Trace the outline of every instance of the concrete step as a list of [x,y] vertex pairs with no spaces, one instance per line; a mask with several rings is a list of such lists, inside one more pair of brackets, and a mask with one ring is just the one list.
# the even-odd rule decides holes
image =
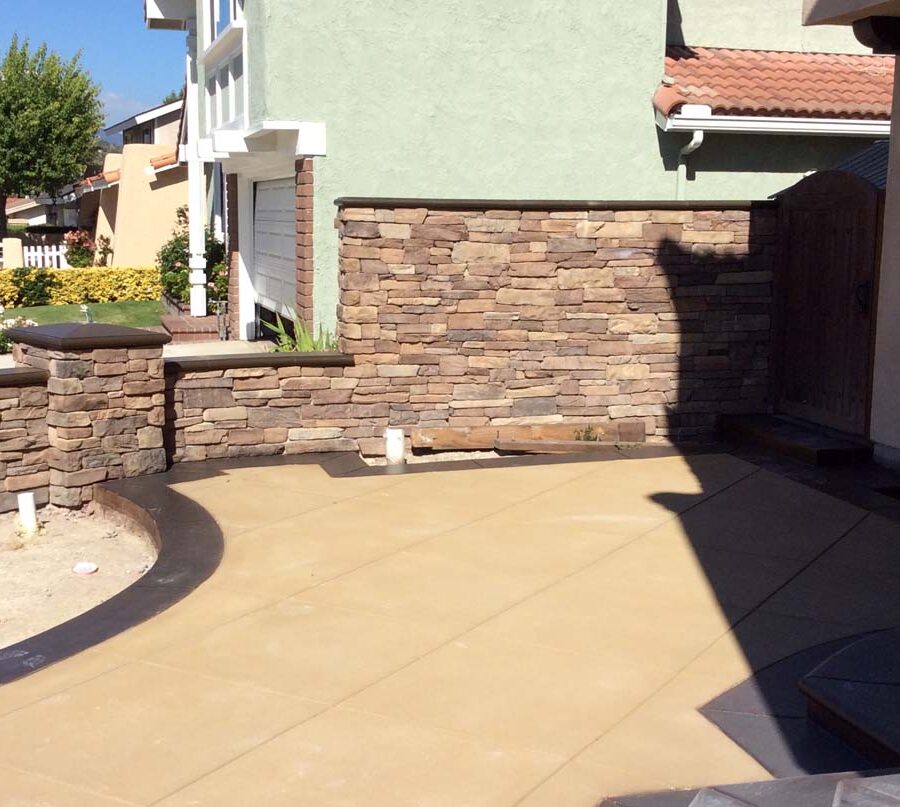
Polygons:
[[690,803],[690,807],[753,807],[750,803],[734,796],[722,792],[714,788],[708,788],[700,791]]
[[868,462],[871,458],[873,448],[870,441],[784,416],[770,415],[723,416],[718,425],[722,436],[740,443],[753,445],[779,455],[812,465],[826,466],[849,465]]
[[[895,784],[899,778],[896,769],[864,773],[848,772],[779,779],[753,783],[718,786],[698,791],[668,791],[659,793],[617,797],[603,802],[604,807],[897,807]],[[869,801],[838,800],[868,798]]]
[[808,712],[811,718],[861,753],[882,765],[900,765],[900,630],[893,629],[868,635],[837,651],[801,679],[799,687],[807,702]]
[[900,805],[900,776],[886,776],[870,779],[841,781],[838,785],[833,802],[832,807],[889,807],[889,805]]

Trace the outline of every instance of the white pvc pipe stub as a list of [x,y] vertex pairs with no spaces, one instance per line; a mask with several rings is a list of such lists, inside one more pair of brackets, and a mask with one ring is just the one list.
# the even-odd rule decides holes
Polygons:
[[404,431],[400,428],[386,428],[384,433],[385,439],[385,457],[389,465],[397,465],[404,464],[406,460],[406,444]]
[[37,531],[38,525],[37,521],[35,500],[33,492],[24,492],[17,495],[19,522],[21,530],[27,534],[33,534]]

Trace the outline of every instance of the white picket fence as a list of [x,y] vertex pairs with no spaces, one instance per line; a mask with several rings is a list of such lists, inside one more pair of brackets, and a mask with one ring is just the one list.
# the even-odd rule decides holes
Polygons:
[[71,268],[66,259],[66,247],[63,245],[45,245],[43,246],[25,246],[23,250],[26,267],[35,268],[47,268],[64,269]]

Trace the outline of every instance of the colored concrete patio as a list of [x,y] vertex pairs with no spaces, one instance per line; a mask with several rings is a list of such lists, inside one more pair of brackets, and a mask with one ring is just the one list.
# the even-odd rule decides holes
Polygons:
[[768,772],[697,709],[773,661],[826,641],[900,623],[900,548],[894,523],[727,454],[490,466],[469,462],[455,470],[334,477],[318,464],[271,463],[225,469],[186,464],[156,480],[209,510],[224,534],[224,559],[209,580],[164,613],[101,644],[0,689],[0,805],[316,806],[407,805],[486,807],[586,807],[621,793],[765,779]]

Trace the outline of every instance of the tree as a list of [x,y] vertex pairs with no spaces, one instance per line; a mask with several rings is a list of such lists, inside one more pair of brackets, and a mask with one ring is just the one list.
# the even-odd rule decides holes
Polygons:
[[99,97],[100,90],[81,64],[80,53],[67,62],[43,45],[32,51],[27,40],[21,43],[15,35],[0,65],[0,237],[7,232],[6,201],[9,196],[34,196],[45,194],[56,199],[62,189],[82,177],[88,164],[97,157],[98,132],[103,123],[102,107]]
[[165,105],[184,99],[184,88],[182,88],[168,93],[163,99],[162,104]]

